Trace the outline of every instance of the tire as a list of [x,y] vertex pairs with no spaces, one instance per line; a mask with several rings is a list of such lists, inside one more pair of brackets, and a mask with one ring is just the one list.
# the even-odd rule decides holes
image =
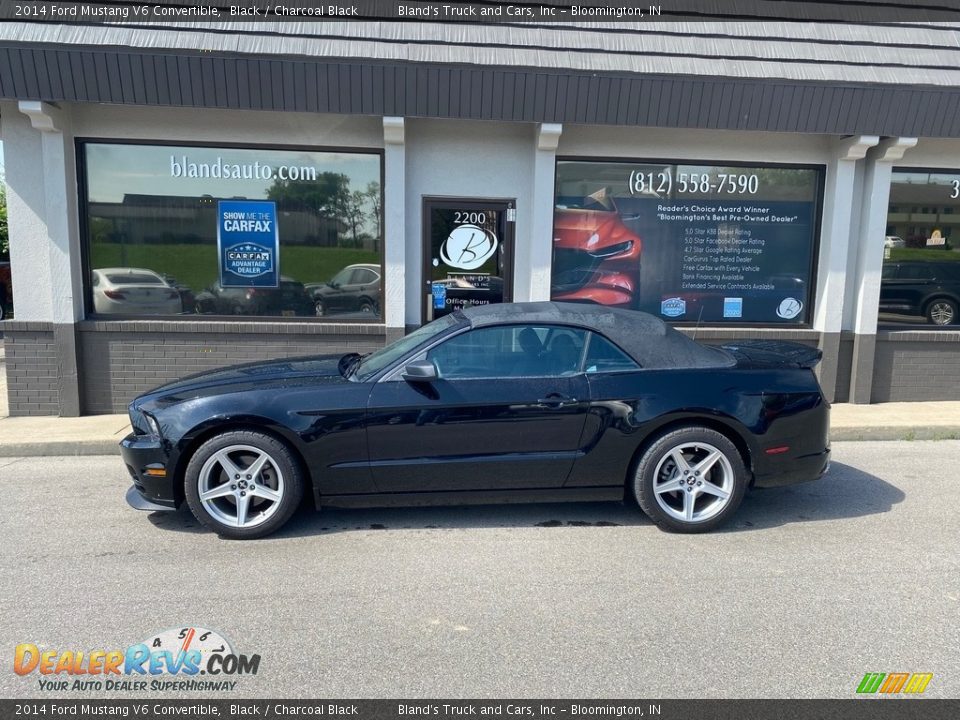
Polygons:
[[[285,444],[271,436],[253,431],[230,431],[211,437],[196,451],[188,464],[185,475],[185,495],[191,511],[200,523],[222,536],[237,539],[259,538],[273,533],[287,522],[302,500],[304,483],[302,473],[293,453]],[[263,468],[249,474],[245,472],[259,462]]]
[[[655,439],[638,461],[633,478],[634,494],[641,508],[660,529],[682,533],[700,533],[712,530],[726,521],[735,513],[741,502],[748,483],[747,471],[739,451],[727,437],[717,431],[700,426],[689,426],[669,431]],[[678,458],[683,460],[685,468],[678,462]]]
[[930,323],[940,326],[944,326],[953,324],[957,322],[958,310],[957,303],[950,299],[946,298],[936,298],[928,303],[925,314]]
[[358,307],[359,311],[364,313],[375,314],[377,311],[376,306],[374,302],[368,298],[362,298],[359,302]]
[[315,316],[319,317],[323,317],[326,313],[326,309],[324,304],[322,300],[316,300],[314,304]]

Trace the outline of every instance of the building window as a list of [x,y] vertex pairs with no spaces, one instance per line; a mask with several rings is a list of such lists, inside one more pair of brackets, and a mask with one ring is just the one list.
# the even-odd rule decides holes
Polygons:
[[745,323],[804,325],[811,316],[813,277],[822,193],[822,169],[810,167],[699,165],[664,162],[601,161],[565,159],[557,162],[551,295],[554,300],[595,303],[645,311],[672,322]]
[[[932,328],[956,326],[960,319],[960,216],[954,212],[960,205],[960,170],[896,168],[892,173],[888,217],[888,232],[884,246],[884,260],[879,301],[879,322],[886,324]],[[911,213],[900,212],[909,206]]]
[[342,321],[380,319],[382,311],[382,216],[381,157],[379,153],[224,147],[209,147],[83,142],[78,145],[85,189],[81,198],[87,267],[87,312],[100,316],[150,316],[329,317]]

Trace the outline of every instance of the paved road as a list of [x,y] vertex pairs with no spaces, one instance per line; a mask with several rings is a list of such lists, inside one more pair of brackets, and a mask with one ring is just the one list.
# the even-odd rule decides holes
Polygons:
[[490,697],[503,696],[578,697],[850,697],[864,672],[934,672],[928,696],[960,696],[960,556],[958,549],[960,441],[836,444],[834,472],[815,484],[750,494],[731,528],[705,537],[661,533],[631,507],[599,504],[301,512],[283,534],[257,542],[230,542],[200,530],[187,514],[146,514],[129,510],[122,500],[127,481],[116,457],[1,459],[0,652],[0,697],[40,697],[36,674],[23,679],[10,672],[14,645],[25,642],[61,649],[123,648],[166,628],[195,624],[219,630],[242,652],[262,654],[260,673],[240,679],[235,695],[246,697]]

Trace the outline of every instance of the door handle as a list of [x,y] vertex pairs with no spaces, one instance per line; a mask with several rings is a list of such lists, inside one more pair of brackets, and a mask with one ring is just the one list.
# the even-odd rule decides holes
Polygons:
[[557,393],[551,393],[545,398],[537,399],[537,406],[544,407],[557,408],[575,404],[578,402],[576,398],[570,397]]

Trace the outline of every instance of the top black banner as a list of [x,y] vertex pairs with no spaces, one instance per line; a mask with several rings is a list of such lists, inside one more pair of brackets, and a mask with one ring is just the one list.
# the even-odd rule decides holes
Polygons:
[[201,0],[165,0],[153,3],[118,0],[111,2],[64,2],[57,0],[0,0],[0,20],[65,23],[158,23],[212,21],[398,20],[416,22],[514,23],[594,22],[606,25],[667,22],[720,21],[728,22],[773,21],[863,23],[939,23],[960,21],[960,0],[917,0],[913,2],[883,2],[879,0],[840,0],[807,2],[784,0],[629,0],[546,0],[542,2],[499,2],[492,0],[472,2],[440,2],[433,0],[279,0],[233,0],[232,4]]

